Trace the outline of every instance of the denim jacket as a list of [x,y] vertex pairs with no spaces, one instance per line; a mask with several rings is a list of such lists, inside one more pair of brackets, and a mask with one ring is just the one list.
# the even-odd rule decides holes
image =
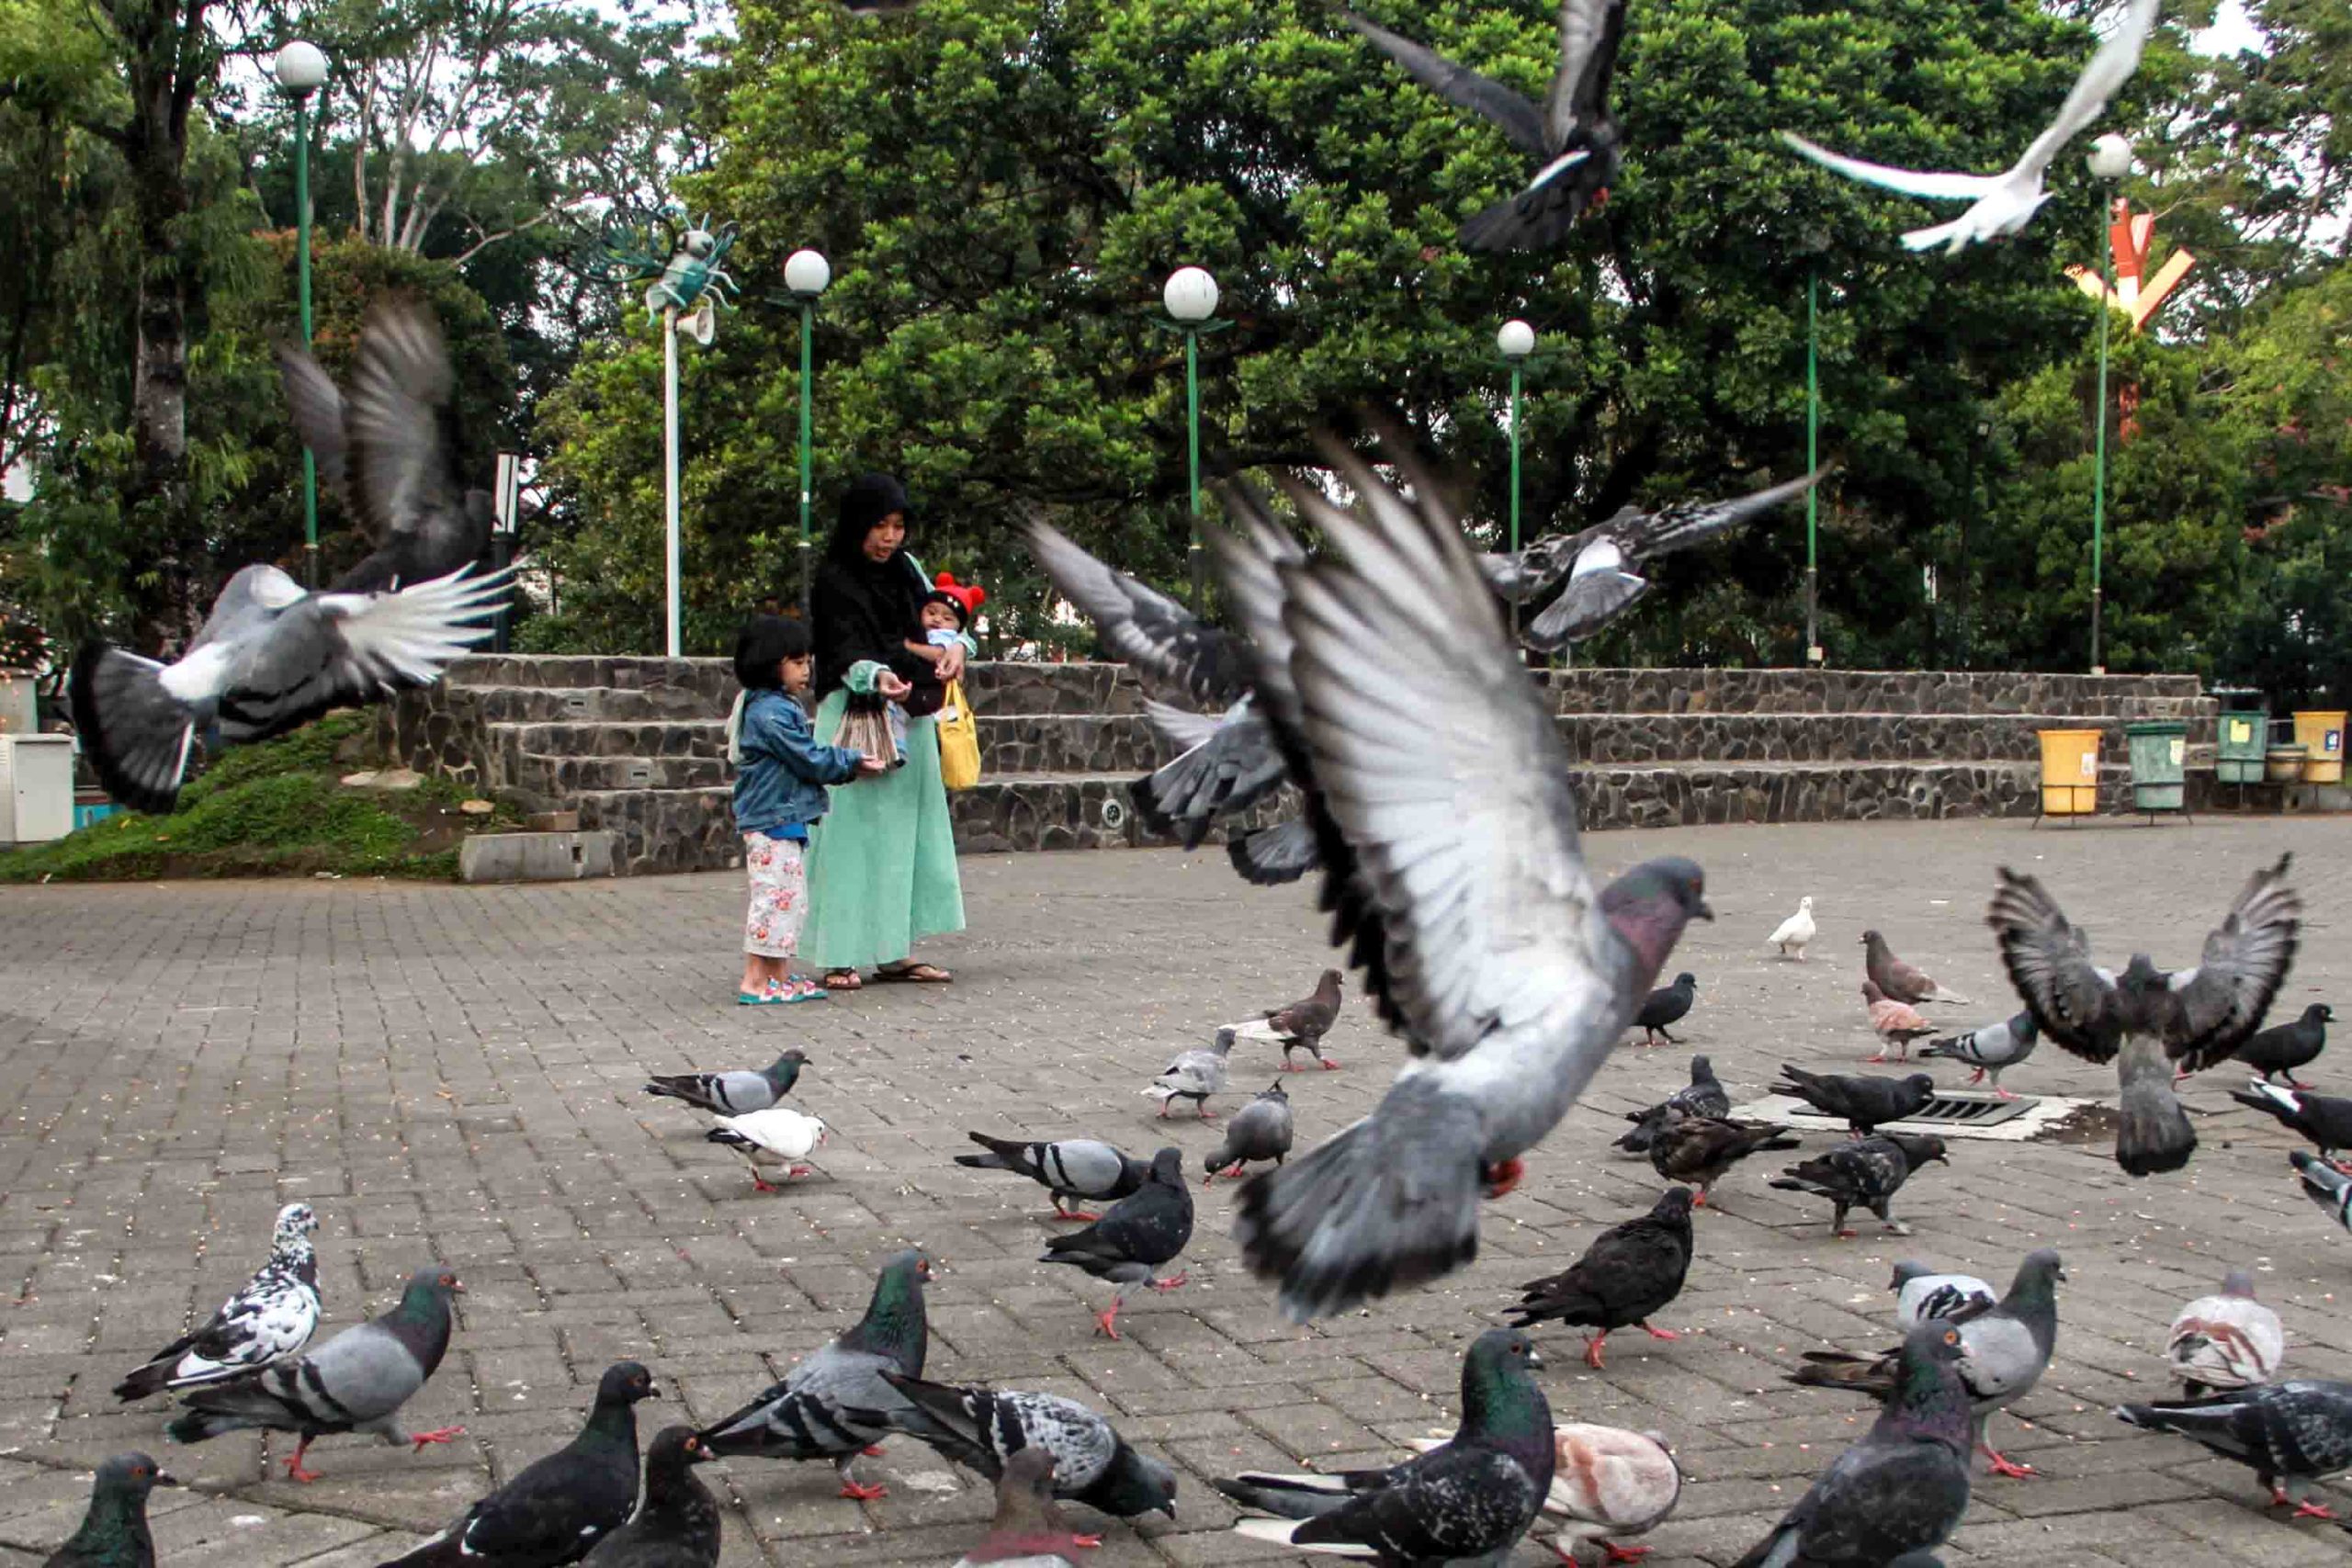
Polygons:
[[859,753],[849,749],[817,744],[810,721],[797,702],[779,690],[756,690],[746,694],[738,739],[741,761],[733,788],[733,808],[739,832],[777,835],[778,829],[813,823],[828,810],[826,785],[845,783],[855,777]]

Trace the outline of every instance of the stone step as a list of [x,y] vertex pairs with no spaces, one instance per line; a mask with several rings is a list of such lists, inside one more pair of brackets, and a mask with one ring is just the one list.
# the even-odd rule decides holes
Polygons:
[[583,830],[609,830],[617,836],[617,867],[625,875],[729,868],[741,863],[741,842],[733,822],[730,788],[585,790],[574,797]]
[[654,757],[617,756],[559,756],[525,752],[508,761],[508,786],[538,799],[568,799],[583,790],[731,788],[733,773],[722,756],[676,755]]
[[493,747],[513,755],[530,754],[551,757],[648,758],[683,757],[724,758],[726,750],[725,718],[696,719],[499,723],[488,726]]
[[606,686],[560,688],[520,685],[461,684],[452,690],[453,706],[461,707],[483,723],[585,722],[724,719],[731,705],[732,691],[721,696],[692,684],[665,684],[644,688]]
[[[2052,673],[1851,671],[1579,668],[1548,672],[1545,679],[1560,712],[1856,713],[2132,715],[2144,704],[2208,703],[2196,675],[2082,675]],[[2171,710],[2161,706],[2144,711],[2170,716]]]

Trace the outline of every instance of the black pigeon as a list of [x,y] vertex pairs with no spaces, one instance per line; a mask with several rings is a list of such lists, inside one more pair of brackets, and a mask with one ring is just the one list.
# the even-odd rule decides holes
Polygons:
[[646,1094],[676,1099],[698,1109],[727,1116],[737,1116],[775,1107],[793,1089],[808,1059],[803,1052],[797,1048],[785,1051],[768,1068],[652,1077],[643,1087]]
[[1901,1079],[1871,1075],[1813,1074],[1786,1064],[1781,1068],[1784,1080],[1772,1086],[1773,1093],[1789,1095],[1813,1106],[1825,1116],[1847,1120],[1850,1130],[1866,1135],[1883,1123],[1898,1122],[1917,1113],[1932,1099],[1936,1085],[1930,1074],[1917,1073]]
[[2314,1060],[2325,1047],[2326,1026],[2334,1019],[2331,1006],[2313,1002],[2295,1021],[2259,1031],[2236,1050],[2233,1056],[2268,1079],[2285,1074],[2289,1086],[2298,1089],[2309,1088],[2294,1079],[2294,1071]]
[[1284,1161],[1295,1142],[1295,1125],[1288,1097],[1277,1080],[1227,1121],[1222,1144],[1204,1156],[1204,1186],[1212,1184],[1218,1173],[1238,1177],[1250,1160],[1272,1160],[1277,1167]]
[[2352,1147],[2352,1099],[2323,1095],[2278,1087],[2262,1078],[2254,1078],[2245,1090],[2233,1090],[2230,1097],[2233,1100],[2264,1112],[2310,1140],[2324,1156],[2334,1159],[2337,1151]]
[[1074,1200],[1114,1201],[1140,1190],[1150,1169],[1106,1143],[1090,1139],[1028,1142],[997,1139],[973,1131],[967,1135],[987,1152],[956,1156],[956,1163],[969,1168],[1012,1170],[1048,1188],[1054,1206],[1053,1219],[1094,1222],[1100,1215],[1067,1207]]
[[1596,1370],[1603,1368],[1602,1347],[1610,1332],[1627,1325],[1640,1326],[1654,1338],[1673,1340],[1680,1334],[1653,1326],[1647,1319],[1679,1296],[1693,1252],[1690,1190],[1678,1186],[1665,1190],[1648,1214],[1613,1226],[1597,1237],[1575,1264],[1557,1275],[1525,1284],[1514,1324],[1521,1328],[1550,1320],[1597,1331],[1588,1335],[1585,1362]]
[[1182,1172],[1181,1151],[1171,1145],[1157,1151],[1148,1179],[1139,1190],[1112,1205],[1100,1220],[1080,1231],[1048,1238],[1041,1261],[1071,1265],[1116,1286],[1112,1304],[1095,1318],[1099,1332],[1118,1339],[1115,1320],[1129,1290],[1143,1283],[1162,1292],[1181,1287],[1190,1276],[1185,1272],[1165,1281],[1155,1277],[1158,1266],[1176,1258],[1190,1240],[1193,1225],[1193,1201]]
[[600,1381],[594,1406],[581,1431],[568,1445],[529,1464],[506,1483],[476,1502],[448,1529],[381,1568],[458,1568],[461,1564],[481,1564],[483,1568],[556,1568],[577,1561],[629,1519],[639,1491],[639,1450],[634,1405],[657,1393],[651,1373],[639,1362],[622,1361],[608,1367]]
[[1614,1146],[1634,1153],[1646,1153],[1659,1127],[1671,1119],[1682,1116],[1721,1118],[1728,1115],[1730,1106],[1729,1095],[1713,1073],[1709,1056],[1701,1054],[1691,1058],[1690,1083],[1657,1104],[1641,1111],[1626,1113],[1626,1120],[1634,1123],[1634,1128],[1616,1140]]
[[945,1457],[995,1481],[1023,1450],[1043,1450],[1054,1460],[1054,1495],[1126,1519],[1156,1510],[1173,1517],[1178,1476],[1166,1463],[1136,1451],[1101,1415],[1076,1401],[1044,1393],[945,1385],[886,1372],[885,1379],[904,1396],[907,1404],[886,1417],[888,1427],[928,1443]]
[[1972,1489],[1970,1408],[1959,1374],[1961,1331],[1947,1322],[1930,1321],[1911,1331],[1899,1353],[1892,1397],[1869,1432],[1843,1453],[1765,1539],[1734,1564],[1734,1568],[1861,1568],[1865,1565],[1913,1568],[1936,1561],[1925,1553],[1947,1540],[1966,1511]]
[[1838,1238],[1851,1238],[1857,1234],[1845,1227],[1849,1209],[1866,1207],[1894,1234],[1909,1235],[1908,1227],[1892,1219],[1888,1204],[1911,1174],[1929,1161],[1948,1163],[1944,1142],[1938,1137],[1885,1133],[1844,1144],[1820,1156],[1792,1167],[1768,1184],[1774,1189],[1808,1193],[1828,1199],[1834,1204],[1833,1232]]
[[582,1561],[584,1568],[715,1568],[721,1551],[721,1523],[718,1501],[693,1473],[692,1466],[716,1458],[689,1427],[673,1426],[658,1432],[646,1451],[643,1498],[627,1524],[598,1542]]
[[107,1458],[96,1470],[89,1507],[76,1533],[47,1559],[43,1568],[155,1568],[155,1550],[147,1517],[148,1499],[153,1486],[181,1484],[145,1453],[130,1452]]
[[1621,132],[1605,102],[1624,25],[1625,0],[1560,0],[1559,63],[1541,107],[1510,88],[1343,9],[1341,15],[1350,26],[1382,50],[1418,84],[1496,125],[1515,148],[1540,164],[1530,183],[1517,194],[1483,210],[1461,228],[1461,242],[1469,250],[1546,249],[1559,244],[1580,215],[1604,202],[1621,164]]
[[1438,1563],[1505,1555],[1536,1519],[1552,1484],[1557,1453],[1551,1410],[1529,1370],[1541,1364],[1524,1333],[1498,1327],[1482,1333],[1464,1359],[1462,1386],[1463,1421],[1452,1441],[1388,1470],[1286,1475],[1249,1473],[1215,1483],[1221,1493],[1246,1506],[1278,1517],[1241,1519],[1235,1530],[1254,1539],[1397,1564]]
[[1668,1043],[1679,1043],[1668,1031],[1668,1026],[1681,1020],[1689,1013],[1695,998],[1695,976],[1686,972],[1678,975],[1671,986],[1651,991],[1632,1021],[1632,1026],[1645,1030],[1645,1046],[1654,1046],[1662,1036]]
[[1648,1151],[1654,1169],[1668,1181],[1688,1183],[1698,1189],[1693,1206],[1704,1206],[1713,1185],[1737,1163],[1758,1152],[1794,1149],[1801,1144],[1788,1127],[1767,1122],[1704,1117],[1673,1117],[1658,1129]]
[[2195,1400],[2120,1405],[2113,1413],[2132,1427],[2179,1435],[2256,1471],[2259,1483],[2270,1490],[2274,1506],[2294,1502],[2297,1517],[2335,1518],[2327,1505],[2311,1500],[2310,1483],[2352,1468],[2352,1383],[2316,1379],[2258,1385]]

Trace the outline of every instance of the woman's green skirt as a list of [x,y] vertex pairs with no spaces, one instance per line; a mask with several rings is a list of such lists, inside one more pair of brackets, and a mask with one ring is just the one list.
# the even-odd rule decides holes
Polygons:
[[[926,716],[909,721],[905,764],[884,776],[831,787],[829,814],[811,829],[808,864],[808,912],[798,952],[807,964],[818,969],[864,968],[908,958],[917,940],[964,929],[965,919],[950,817],[941,775],[935,719]],[[820,704],[814,721],[818,739],[831,745],[842,724],[848,694],[838,689]]]

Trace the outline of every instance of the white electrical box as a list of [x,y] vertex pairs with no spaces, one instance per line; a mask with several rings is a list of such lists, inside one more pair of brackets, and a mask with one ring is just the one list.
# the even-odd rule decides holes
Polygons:
[[74,742],[70,736],[0,733],[0,844],[40,842],[66,836],[73,827]]

